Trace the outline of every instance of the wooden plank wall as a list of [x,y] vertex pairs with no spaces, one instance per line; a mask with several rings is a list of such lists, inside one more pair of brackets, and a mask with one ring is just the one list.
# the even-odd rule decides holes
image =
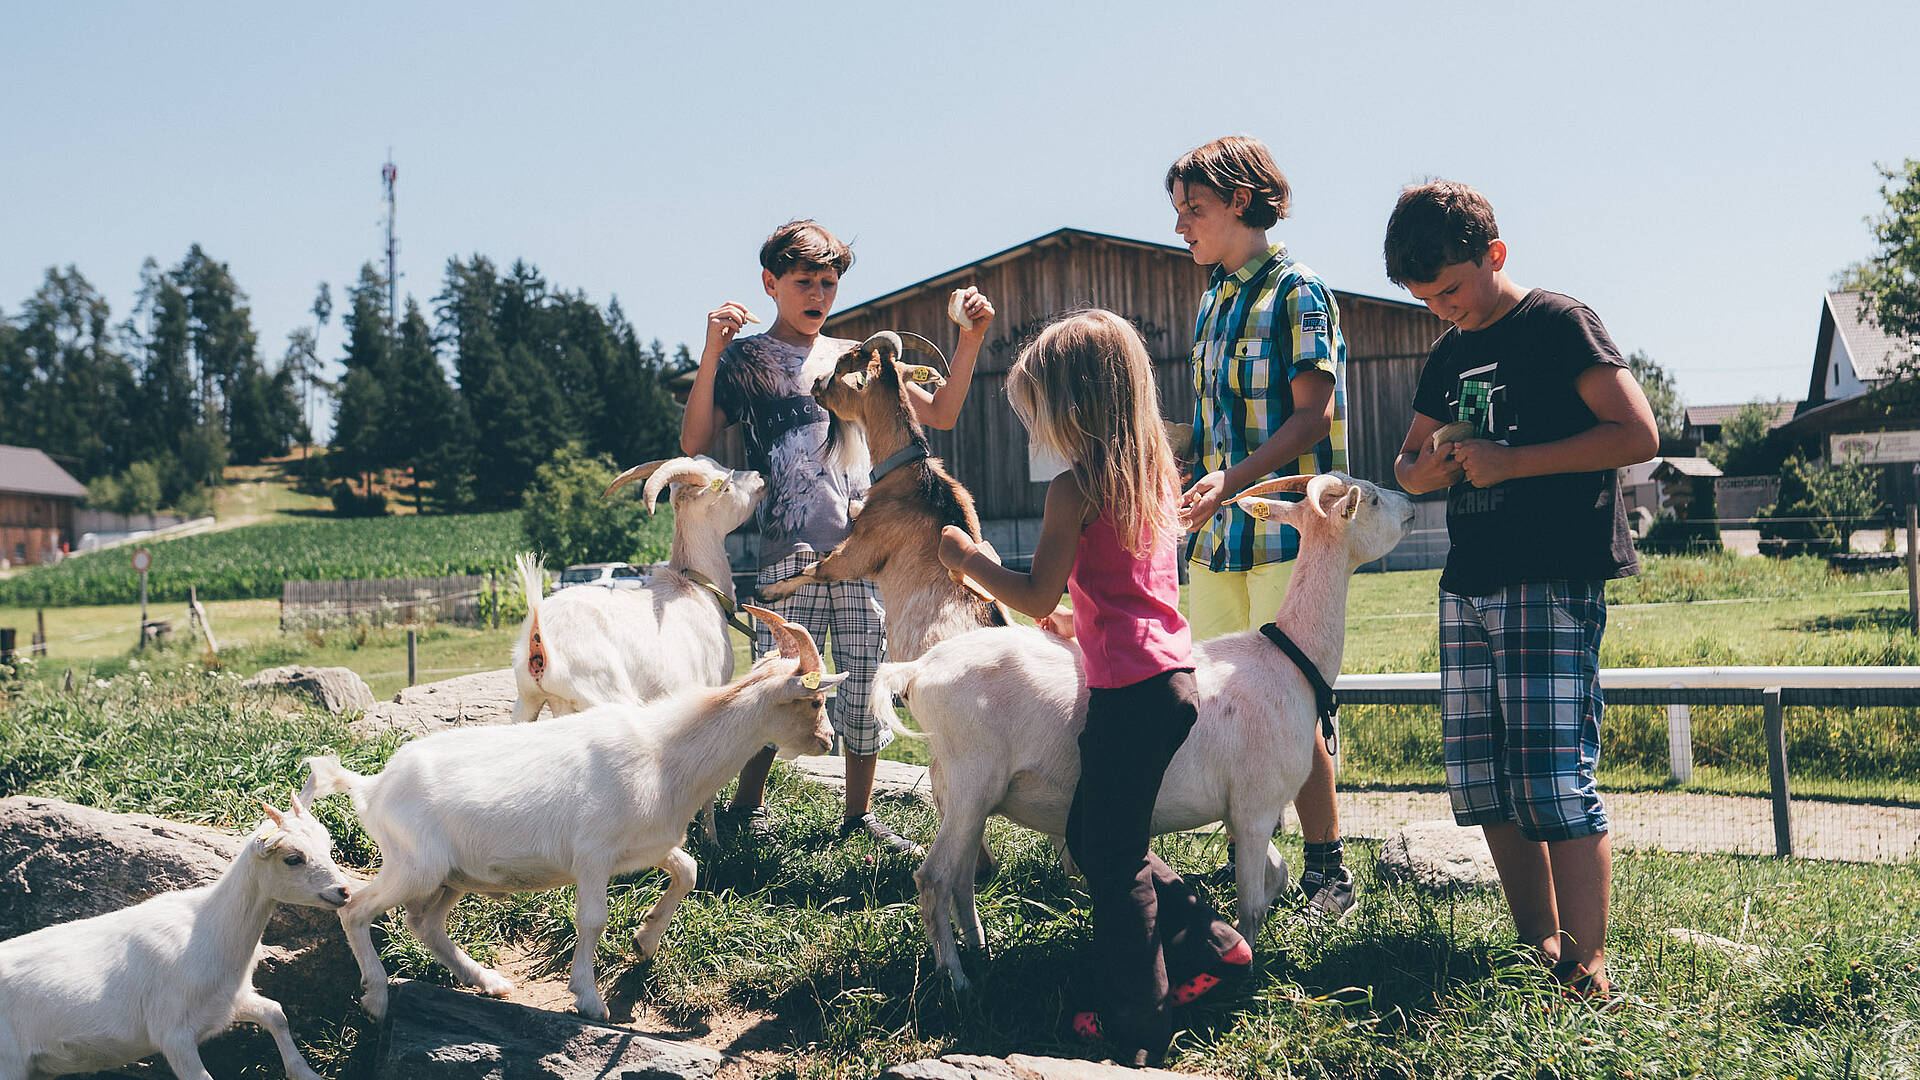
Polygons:
[[[954,432],[930,432],[934,451],[975,495],[983,519],[1038,517],[1043,509],[1044,486],[1028,481],[1025,430],[1004,398],[1004,374],[1026,340],[1056,315],[1090,305],[1110,308],[1136,320],[1157,363],[1163,415],[1185,422],[1193,410],[1190,367],[1192,321],[1209,273],[1179,252],[1088,235],[1065,234],[992,265],[963,268],[880,304],[864,304],[828,321],[827,333],[857,339],[886,328],[910,330],[930,339],[950,355],[959,337],[944,311],[952,289],[976,285],[994,302],[998,311],[991,336],[983,348],[968,403]],[[1413,389],[1428,347],[1446,325],[1421,308],[1335,291],[1348,347],[1349,450],[1354,474],[1391,482],[1393,460],[1410,421]]]

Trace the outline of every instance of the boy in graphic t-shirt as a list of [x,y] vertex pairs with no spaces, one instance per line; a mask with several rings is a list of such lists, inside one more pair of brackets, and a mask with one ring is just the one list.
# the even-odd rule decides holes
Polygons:
[[1486,199],[1469,186],[1441,181],[1406,189],[1390,217],[1384,245],[1388,276],[1452,325],[1431,348],[1414,399],[1415,415],[1394,467],[1398,481],[1410,494],[1448,488],[1449,549],[1439,595],[1445,773],[1456,822],[1482,826],[1522,943],[1535,948],[1570,994],[1604,999],[1610,992],[1604,949],[1610,891],[1608,820],[1595,783],[1602,704],[1598,678],[1605,581],[1638,573],[1615,469],[1649,459],[1657,450],[1657,430],[1648,402],[1595,313],[1569,296],[1517,286],[1505,272],[1508,251]]
[[[710,312],[702,360],[683,415],[682,451],[704,454],[731,423],[742,423],[749,459],[768,487],[758,510],[760,545],[757,588],[798,575],[847,538],[852,517],[869,484],[865,466],[853,470],[823,453],[829,418],[810,390],[856,342],[821,334],[853,255],[847,245],[813,220],[795,220],[777,229],[761,247],[762,285],[775,306],[773,323],[764,334],[735,336],[753,317],[741,303],[729,302]],[[872,581],[854,580],[808,585],[770,606],[785,618],[802,624],[849,678],[837,690],[828,712],[846,758],[845,814],[840,837],[863,833],[887,849],[916,856],[921,850],[870,812],[870,799],[879,751],[892,739],[892,728],[871,708],[871,683],[885,652],[885,616]],[[972,325],[961,331],[948,380],[932,393],[911,383],[906,394],[917,419],[928,427],[952,429],[967,392],[978,351],[995,314],[992,305],[975,289],[966,289],[962,303]],[[775,751],[769,747],[745,766],[722,822],[749,834],[763,834],[768,828],[763,798]],[[773,648],[771,633],[762,624],[756,638],[756,656]]]

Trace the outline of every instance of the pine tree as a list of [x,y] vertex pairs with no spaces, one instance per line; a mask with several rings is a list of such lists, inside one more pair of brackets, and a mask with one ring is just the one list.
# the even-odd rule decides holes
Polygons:
[[420,483],[423,472],[433,473],[446,456],[456,419],[456,400],[441,368],[431,332],[417,303],[410,297],[395,346],[393,366],[386,393],[388,442],[387,453],[392,464],[409,467],[416,511],[421,509]]
[[372,471],[393,463],[387,457],[382,424],[389,414],[386,392],[392,366],[386,307],[386,282],[371,263],[362,266],[358,283],[349,289],[350,309],[343,319],[348,334],[347,351],[342,360],[346,373],[342,381],[331,444],[337,473],[341,475],[361,474],[365,480],[368,494],[372,494]]

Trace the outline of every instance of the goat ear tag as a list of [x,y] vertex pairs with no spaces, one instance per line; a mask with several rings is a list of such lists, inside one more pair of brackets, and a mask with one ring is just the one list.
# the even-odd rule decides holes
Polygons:
[[726,478],[722,477],[714,478],[709,484],[708,489],[715,494],[725,491],[728,482]]
[[817,671],[809,671],[800,677],[801,684],[808,690],[818,690],[821,685],[821,673]]
[[940,377],[929,365],[916,365],[907,370],[908,381],[916,383],[930,383],[938,381]]
[[1240,508],[1256,519],[1264,521],[1269,519],[1272,511],[1272,504],[1268,500],[1260,499],[1245,499],[1236,503]]

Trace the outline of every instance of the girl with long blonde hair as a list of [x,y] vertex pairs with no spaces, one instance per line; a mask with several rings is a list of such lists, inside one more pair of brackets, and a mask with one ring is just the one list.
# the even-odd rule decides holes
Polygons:
[[[1165,770],[1198,716],[1190,632],[1179,609],[1177,505],[1180,477],[1161,421],[1151,359],[1135,327],[1111,311],[1092,309],[1064,317],[1047,326],[1022,352],[1006,378],[1009,399],[1037,445],[1071,464],[1048,488],[1041,531],[1029,574],[1003,568],[957,527],[944,530],[939,551],[943,565],[967,574],[1008,605],[1078,641],[1090,694],[1085,726],[1079,740],[1081,770],[1068,819],[1066,841],[1087,882],[1092,901],[1094,960],[1087,985],[1095,996],[1073,1018],[1077,1034],[1114,1043],[1124,1064],[1158,1064],[1173,1035],[1169,1005],[1185,1003],[1247,968],[1253,954],[1239,934],[1148,849],[1153,808]],[[1058,607],[1063,590],[1073,597],[1071,612]]]

